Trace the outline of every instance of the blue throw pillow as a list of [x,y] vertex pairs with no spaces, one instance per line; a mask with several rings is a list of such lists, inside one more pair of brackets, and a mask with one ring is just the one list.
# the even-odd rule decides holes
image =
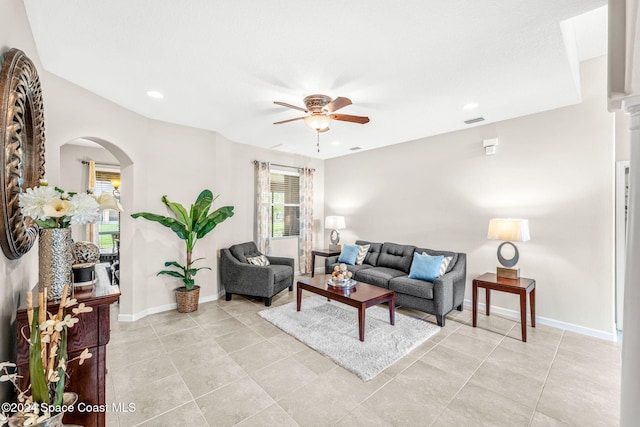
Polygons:
[[355,265],[356,261],[360,248],[358,245],[343,245],[341,253],[338,259],[338,262],[350,265]]
[[423,255],[416,253],[414,253],[412,264],[410,269],[409,278],[414,279],[426,280],[427,281],[432,282],[440,276],[440,269],[444,256],[437,256]]

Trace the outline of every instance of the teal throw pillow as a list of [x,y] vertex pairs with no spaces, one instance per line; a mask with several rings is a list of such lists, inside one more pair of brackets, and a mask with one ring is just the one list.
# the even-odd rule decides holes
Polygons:
[[441,265],[444,257],[442,256],[437,256],[423,255],[416,253],[414,253],[412,264],[410,269],[409,278],[414,279],[426,280],[427,281],[432,282],[439,277]]
[[350,265],[356,265],[356,260],[360,250],[360,245],[343,245],[341,253],[338,259],[338,262]]

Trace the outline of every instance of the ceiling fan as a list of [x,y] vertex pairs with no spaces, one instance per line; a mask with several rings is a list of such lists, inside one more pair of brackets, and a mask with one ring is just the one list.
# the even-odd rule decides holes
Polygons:
[[284,102],[274,101],[274,104],[308,113],[308,115],[291,119],[276,122],[273,124],[281,124],[303,119],[307,125],[318,132],[325,132],[329,130],[331,120],[343,121],[364,124],[369,122],[369,118],[364,116],[359,116],[340,114],[333,114],[338,110],[352,104],[350,99],[343,97],[338,97],[332,100],[329,96],[317,94],[311,95],[304,98],[303,102],[306,108],[295,106]]

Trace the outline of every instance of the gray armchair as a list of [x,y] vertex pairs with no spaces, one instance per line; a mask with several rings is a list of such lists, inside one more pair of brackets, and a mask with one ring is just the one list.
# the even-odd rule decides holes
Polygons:
[[265,306],[271,306],[272,297],[286,288],[293,292],[294,260],[290,258],[267,256],[270,265],[264,267],[248,263],[247,258],[262,255],[258,250],[254,242],[249,242],[235,245],[227,249],[222,249],[219,268],[221,280],[226,292],[225,297],[226,301],[230,301],[233,294],[245,295],[264,298]]

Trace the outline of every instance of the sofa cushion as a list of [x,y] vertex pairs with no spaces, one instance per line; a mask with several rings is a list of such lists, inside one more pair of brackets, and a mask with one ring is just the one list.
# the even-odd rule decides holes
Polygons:
[[282,265],[272,264],[268,267],[274,271],[274,283],[277,283],[287,279],[293,275],[293,269],[288,265]]
[[449,251],[436,250],[424,248],[417,248],[415,252],[421,253],[425,252],[430,255],[433,256],[441,255],[447,257],[452,257],[452,259],[448,266],[447,265],[446,273],[450,272],[455,266],[458,258],[458,253]]
[[431,256],[425,253],[423,254],[415,252],[413,256],[413,260],[410,268],[409,279],[418,279],[432,282],[439,277],[444,256],[440,255],[436,256]]
[[384,267],[373,267],[371,268],[361,269],[354,274],[355,280],[369,284],[385,288],[388,288],[389,281],[394,278],[405,275],[405,273],[401,271]]
[[405,273],[409,273],[413,258],[413,254],[415,250],[415,246],[406,245],[402,245],[386,242],[382,245],[382,249],[377,262],[377,266],[381,267],[385,267],[401,271]]
[[263,254],[257,249],[257,247],[253,241],[244,243],[233,245],[228,249],[234,257],[239,261],[244,263],[248,263],[247,258],[255,257]]
[[375,243],[361,240],[357,240],[354,244],[361,245],[369,245],[369,249],[365,257],[363,264],[367,264],[372,266],[376,266],[379,255],[381,251],[382,245],[381,243]]
[[395,292],[409,295],[420,298],[433,299],[433,283],[431,282],[415,279],[411,279],[406,276],[402,276],[400,277],[394,278],[389,281],[389,289]]
[[366,244],[368,245],[358,245],[359,249],[358,255],[357,255],[355,264],[358,265],[364,264],[363,263],[366,257],[368,251],[370,247],[370,245]]
[[[347,265],[347,270],[350,271],[355,274],[356,272],[360,270],[369,268],[373,268],[373,266],[365,264],[360,264],[362,265]],[[332,272],[336,265],[337,266],[341,264],[339,263],[328,264],[328,266]]]
[[[445,275],[449,265],[453,259],[453,257],[447,256],[443,256],[443,259],[440,267],[439,276]],[[427,252],[423,252],[424,255]]]
[[343,245],[341,253],[339,256],[338,261],[340,263],[344,263],[348,265],[355,265],[356,261],[360,248],[358,245]]

